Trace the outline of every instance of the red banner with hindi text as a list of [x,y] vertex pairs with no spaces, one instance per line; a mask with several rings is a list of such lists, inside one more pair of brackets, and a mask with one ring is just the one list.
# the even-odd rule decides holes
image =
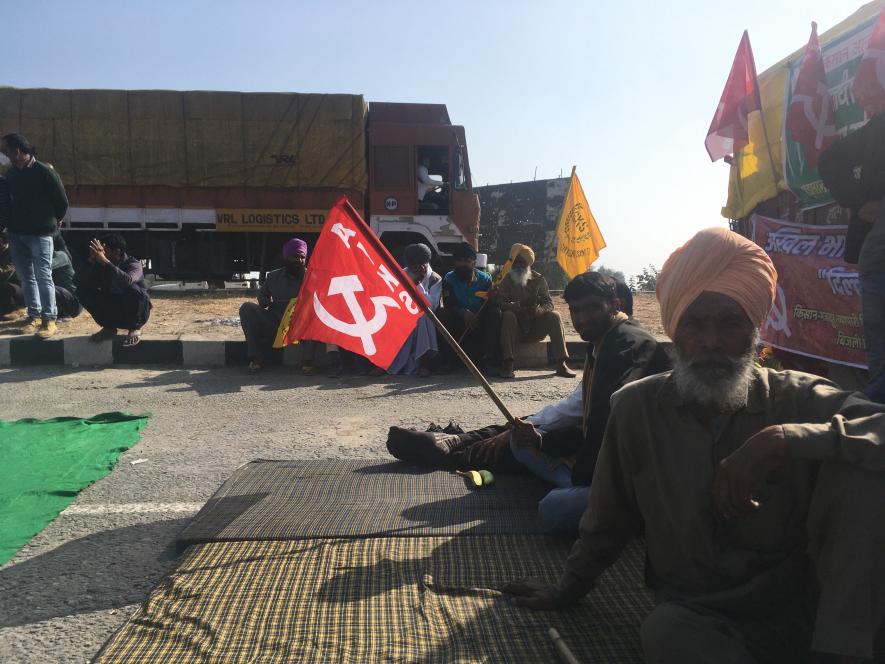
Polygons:
[[843,258],[847,226],[826,226],[806,225],[755,215],[754,220],[754,241],[765,250],[774,263],[778,273],[777,293],[771,314],[761,329],[761,341],[770,346],[831,362],[865,368],[866,364],[861,308],[859,275],[855,266],[845,263]]

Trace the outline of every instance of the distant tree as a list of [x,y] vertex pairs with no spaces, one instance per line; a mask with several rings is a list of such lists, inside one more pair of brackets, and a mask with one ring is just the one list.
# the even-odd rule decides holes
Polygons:
[[616,281],[623,283],[627,283],[627,279],[625,275],[622,271],[612,269],[602,265],[597,266],[590,269],[596,271],[600,273],[608,276],[612,278]]
[[650,264],[642,270],[642,274],[633,275],[630,279],[628,283],[632,290],[637,291],[654,291],[656,288],[657,279],[660,271],[655,266]]

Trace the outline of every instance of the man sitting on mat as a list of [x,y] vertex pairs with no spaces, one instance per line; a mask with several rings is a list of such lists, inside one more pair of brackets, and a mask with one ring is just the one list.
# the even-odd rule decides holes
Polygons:
[[152,305],[144,279],[143,269],[140,260],[126,254],[126,240],[119,234],[108,234],[90,242],[88,260],[89,264],[78,292],[80,302],[102,328],[89,338],[95,342],[113,339],[119,328],[126,329],[127,333],[122,347],[134,347],[139,343],[142,329],[149,318]]
[[563,291],[574,326],[584,340],[592,343],[592,352],[587,355],[582,383],[567,397],[522,420],[517,419],[511,431],[507,425],[496,425],[465,433],[419,432],[392,426],[386,445],[392,455],[405,461],[447,468],[507,467],[523,466],[555,487],[539,504],[541,520],[549,530],[574,532],[585,507],[598,453],[608,418],[611,395],[625,384],[669,369],[670,361],[663,347],[647,332],[620,310],[614,279],[597,272],[587,272],[572,280]]
[[571,605],[587,594],[632,538],[645,537],[646,577],[658,604],[642,624],[640,636],[647,663],[730,662],[750,663],[882,661],[885,656],[885,529],[885,407],[812,374],[755,367],[757,331],[770,312],[776,291],[776,270],[760,246],[724,228],[704,229],[666,260],[657,282],[663,326],[675,344],[675,369],[628,385],[615,395],[586,510],[580,522],[580,534],[557,585],[526,579],[504,585],[516,604],[537,609],[558,609]]

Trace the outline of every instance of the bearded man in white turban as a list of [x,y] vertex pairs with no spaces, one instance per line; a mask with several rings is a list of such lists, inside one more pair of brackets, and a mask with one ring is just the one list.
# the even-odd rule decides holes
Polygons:
[[517,604],[537,609],[559,609],[578,601],[590,592],[598,576],[615,561],[629,540],[643,535],[647,552],[646,577],[658,604],[641,625],[640,636],[647,663],[731,662],[751,663],[883,661],[885,646],[885,407],[812,374],[755,367],[756,333],[771,309],[777,276],[769,257],[755,243],[722,228],[702,230],[668,259],[659,275],[658,292],[664,327],[675,343],[674,371],[632,382],[616,393],[577,541],[557,585],[524,579],[505,585]]

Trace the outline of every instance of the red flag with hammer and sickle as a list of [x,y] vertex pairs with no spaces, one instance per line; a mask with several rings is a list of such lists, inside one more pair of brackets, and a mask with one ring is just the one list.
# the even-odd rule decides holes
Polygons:
[[748,115],[754,111],[761,111],[762,107],[754,59],[747,31],[744,31],[727,81],[706,137],[705,145],[712,161],[727,157],[739,151],[749,143]]
[[379,368],[388,368],[425,311],[426,301],[346,198],[342,197],[331,210],[313,251],[283,345],[306,339],[330,343],[364,356]]
[[868,117],[872,116],[885,110],[885,7],[880,14],[855,76],[853,86],[853,92],[856,100],[864,109]]
[[786,129],[794,141],[801,145],[810,170],[815,170],[821,153],[839,137],[835,128],[832,104],[828,88],[824,63],[817,33],[817,24],[812,22],[812,32],[803,57],[793,92],[786,120]]

